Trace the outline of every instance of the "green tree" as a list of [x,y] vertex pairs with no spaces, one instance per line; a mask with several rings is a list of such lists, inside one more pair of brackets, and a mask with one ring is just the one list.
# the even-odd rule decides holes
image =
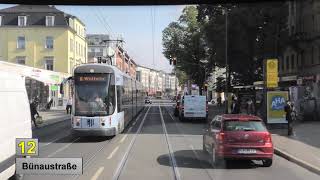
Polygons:
[[201,30],[201,23],[197,20],[198,13],[198,9],[194,6],[187,6],[183,11],[178,21],[170,23],[168,27],[164,29],[163,34],[163,38],[164,54],[167,59],[175,58],[177,62],[176,69],[184,72],[188,77],[191,80],[195,83],[200,87],[202,87],[205,81],[208,76],[210,71],[212,71],[213,64],[211,61],[212,59],[208,58],[208,51],[204,35]]

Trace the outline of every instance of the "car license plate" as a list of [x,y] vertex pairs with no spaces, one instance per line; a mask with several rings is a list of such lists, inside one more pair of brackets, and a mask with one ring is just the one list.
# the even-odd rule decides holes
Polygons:
[[256,154],[256,149],[238,149],[237,153],[238,151],[238,154]]

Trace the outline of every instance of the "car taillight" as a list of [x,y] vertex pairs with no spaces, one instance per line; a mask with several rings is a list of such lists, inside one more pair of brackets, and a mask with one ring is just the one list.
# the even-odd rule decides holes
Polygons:
[[216,138],[219,143],[223,143],[224,142],[225,134],[221,132],[217,134],[216,133]]
[[272,143],[271,135],[272,134],[268,133],[265,135],[264,142],[267,143]]

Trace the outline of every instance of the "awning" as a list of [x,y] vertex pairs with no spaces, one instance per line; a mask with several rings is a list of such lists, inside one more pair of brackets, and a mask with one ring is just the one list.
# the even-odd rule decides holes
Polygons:
[[19,74],[23,76],[31,78],[44,83],[47,85],[55,85],[60,84],[63,78],[67,78],[69,75],[66,73],[62,73],[35,68],[27,66],[11,63],[0,61],[0,71],[2,71],[14,73]]

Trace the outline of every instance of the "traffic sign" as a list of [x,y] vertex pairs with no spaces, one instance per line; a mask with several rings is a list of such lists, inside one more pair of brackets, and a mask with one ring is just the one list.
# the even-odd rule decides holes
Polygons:
[[278,59],[267,59],[266,62],[266,87],[269,88],[274,88],[278,87]]

